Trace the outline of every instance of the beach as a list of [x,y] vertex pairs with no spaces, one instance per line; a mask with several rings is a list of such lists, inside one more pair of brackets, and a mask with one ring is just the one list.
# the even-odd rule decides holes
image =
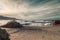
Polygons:
[[1,29],[6,29],[6,31],[10,34],[9,38],[10,36],[10,40],[60,40],[60,27],[58,26],[54,27],[40,27],[40,29],[32,29],[34,28],[30,29],[25,29],[13,28],[3,28]]

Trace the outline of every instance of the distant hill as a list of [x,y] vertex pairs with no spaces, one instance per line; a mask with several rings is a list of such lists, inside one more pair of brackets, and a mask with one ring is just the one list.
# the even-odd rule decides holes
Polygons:
[[10,17],[2,16],[0,14],[0,20],[18,20],[18,19]]

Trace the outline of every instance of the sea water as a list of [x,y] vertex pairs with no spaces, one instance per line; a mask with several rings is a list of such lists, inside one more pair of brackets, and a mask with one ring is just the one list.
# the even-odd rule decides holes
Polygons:
[[[50,27],[51,25],[50,21],[46,22],[43,21],[42,23],[41,21],[38,23],[34,22],[36,23],[32,22],[28,22],[17,20],[16,21],[24,26],[26,26],[30,27],[28,26],[33,27],[31,26],[40,27]],[[7,24],[9,22],[13,20],[0,20],[0,26],[3,25]],[[29,24],[27,25],[24,24]]]

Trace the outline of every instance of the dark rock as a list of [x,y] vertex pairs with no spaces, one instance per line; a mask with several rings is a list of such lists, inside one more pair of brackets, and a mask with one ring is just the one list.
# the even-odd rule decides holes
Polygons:
[[0,29],[0,40],[10,40],[9,35],[5,29]]
[[0,27],[9,28],[22,28],[23,26],[19,23],[15,21],[10,21],[12,22],[9,22],[5,25],[4,25]]
[[52,20],[51,24],[52,22],[52,25],[60,25],[60,20]]

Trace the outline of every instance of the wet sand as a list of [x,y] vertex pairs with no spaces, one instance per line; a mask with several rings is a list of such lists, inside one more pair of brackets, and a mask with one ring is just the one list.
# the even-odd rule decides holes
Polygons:
[[14,28],[2,28],[4,29],[8,30],[7,31],[10,35],[10,39],[13,40],[60,40],[60,27],[40,27],[40,29],[29,29],[31,30],[25,29],[20,29],[16,28],[18,29]]

